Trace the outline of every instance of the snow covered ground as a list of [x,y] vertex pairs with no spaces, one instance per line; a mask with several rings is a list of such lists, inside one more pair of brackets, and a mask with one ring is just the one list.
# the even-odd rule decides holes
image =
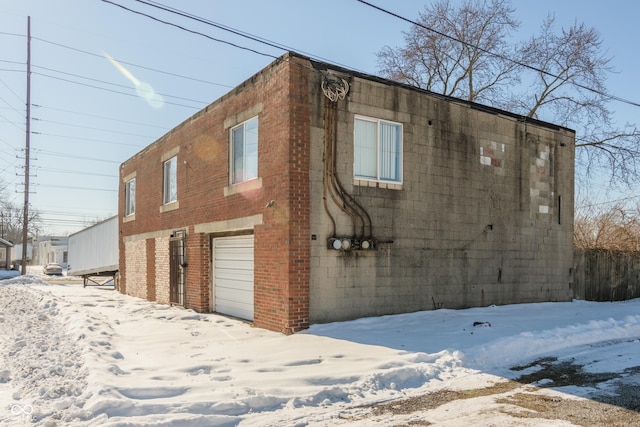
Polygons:
[[0,270],[0,280],[5,279],[12,278],[16,277],[20,275],[20,271],[16,270]]
[[[80,284],[47,284],[39,277],[30,275],[0,281],[0,425],[85,426],[386,426],[415,424],[417,415],[427,425],[525,425],[568,426],[567,421],[514,418],[503,410],[494,397],[451,402],[433,411],[415,415],[370,414],[367,405],[420,395],[436,390],[475,390],[540,369],[539,364],[515,372],[509,368],[549,356],[583,365],[586,372],[634,372],[640,364],[640,300],[611,303],[584,302],[529,304],[456,310],[439,310],[312,326],[309,330],[289,336],[258,329],[238,320],[153,303],[94,287],[83,288]],[[582,386],[566,386],[541,392],[573,399],[615,392],[613,380]]]

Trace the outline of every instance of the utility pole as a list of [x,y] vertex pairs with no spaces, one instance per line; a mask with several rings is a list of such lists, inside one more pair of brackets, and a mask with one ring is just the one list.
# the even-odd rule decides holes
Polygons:
[[31,51],[30,47],[31,43],[31,33],[30,16],[28,16],[27,27],[27,64],[26,105],[26,132],[25,155],[25,178],[23,220],[22,247],[21,275],[25,275],[27,262],[28,228],[29,190],[29,178],[30,172],[29,168],[30,162],[30,92],[31,66]]

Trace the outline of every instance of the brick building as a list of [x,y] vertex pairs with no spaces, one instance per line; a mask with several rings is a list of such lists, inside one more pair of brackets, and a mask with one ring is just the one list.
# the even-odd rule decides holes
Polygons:
[[257,326],[289,334],[315,323],[438,308],[453,308],[526,302],[567,300],[571,297],[572,265],[574,131],[374,77],[288,53],[120,165],[120,291],[160,303],[177,304],[202,312],[220,312],[253,321]]

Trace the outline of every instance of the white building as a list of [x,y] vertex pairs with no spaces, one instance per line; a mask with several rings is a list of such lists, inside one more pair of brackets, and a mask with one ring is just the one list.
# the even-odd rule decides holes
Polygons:
[[50,263],[59,263],[63,268],[67,268],[68,258],[68,237],[64,236],[44,236],[37,239],[37,247],[35,255],[35,265],[44,265]]

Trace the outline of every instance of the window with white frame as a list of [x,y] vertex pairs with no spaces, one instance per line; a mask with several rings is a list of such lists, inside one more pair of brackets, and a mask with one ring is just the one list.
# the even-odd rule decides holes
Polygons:
[[258,177],[258,118],[255,117],[231,129],[230,142],[231,146],[230,153],[230,179],[232,184],[243,182]]
[[358,179],[372,180],[398,183],[402,182],[402,143],[403,128],[401,124],[378,119],[363,117],[356,117],[354,121],[354,177]]
[[175,156],[164,162],[163,193],[163,203],[168,204],[177,201],[177,156]]
[[129,216],[135,214],[135,200],[136,184],[136,180],[137,179],[133,178],[125,183],[125,216]]

